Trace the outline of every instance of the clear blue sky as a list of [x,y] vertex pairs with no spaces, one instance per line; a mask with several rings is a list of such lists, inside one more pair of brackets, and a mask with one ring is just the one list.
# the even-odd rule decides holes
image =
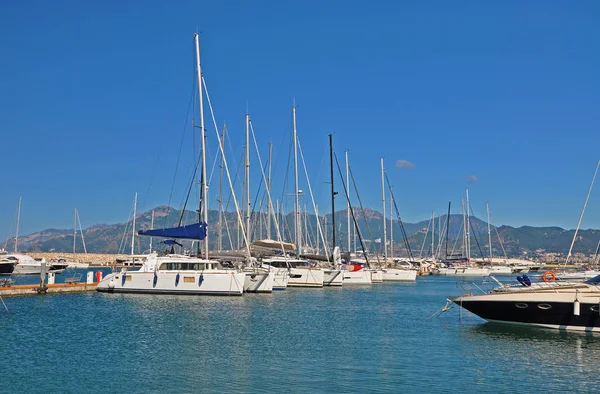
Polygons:
[[[139,193],[140,211],[165,204],[179,205],[187,184],[194,156],[192,130],[186,122],[194,78],[193,31],[200,30],[203,67],[219,125],[227,122],[236,162],[243,145],[244,114],[248,105],[264,156],[270,140],[275,148],[274,194],[281,196],[289,146],[291,107],[295,97],[298,107],[298,130],[321,211],[328,210],[328,133],[334,133],[336,152],[349,151],[364,205],[380,209],[379,157],[384,157],[404,219],[412,222],[428,218],[432,210],[443,213],[450,199],[456,208],[468,186],[474,212],[482,217],[488,200],[496,224],[575,227],[598,159],[600,142],[600,3],[593,1],[524,1],[280,2],[167,2],[151,1],[58,2],[6,2],[0,6],[1,89],[0,102],[3,184],[0,199],[0,238],[5,238],[14,219],[19,196],[23,197],[21,234],[48,228],[71,228],[73,207],[78,207],[84,227],[100,222],[113,223],[127,220],[135,191]],[[597,184],[582,226],[600,228],[600,188]],[[172,186],[181,138],[185,140],[173,192]],[[212,126],[207,136],[212,159],[217,147]],[[408,160],[415,168],[394,168],[397,160]],[[260,174],[253,169],[253,181],[256,186]],[[217,195],[214,178],[211,198]]]

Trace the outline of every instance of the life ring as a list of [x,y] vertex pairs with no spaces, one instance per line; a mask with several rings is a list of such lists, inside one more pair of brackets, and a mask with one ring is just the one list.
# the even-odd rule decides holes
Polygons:
[[556,280],[556,276],[554,272],[552,271],[547,271],[542,274],[542,280],[545,282],[552,282]]

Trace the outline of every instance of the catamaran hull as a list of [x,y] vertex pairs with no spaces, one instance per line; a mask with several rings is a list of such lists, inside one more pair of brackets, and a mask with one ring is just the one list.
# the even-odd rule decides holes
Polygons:
[[416,281],[417,271],[413,270],[388,269],[387,269],[383,269],[383,281],[400,281],[404,282],[409,281]]
[[274,268],[270,268],[274,275],[273,286],[273,290],[279,291],[284,290],[288,287],[289,277],[289,272],[287,268]]
[[342,286],[343,284],[343,275],[341,270],[328,269],[324,269],[324,277],[323,282],[324,286]]
[[587,297],[582,294],[577,295],[574,293],[556,294],[549,297],[547,293],[516,294],[510,298],[505,295],[491,295],[459,297],[451,301],[489,322],[544,327],[565,330],[592,331],[600,331],[600,296]]
[[324,283],[324,269],[302,268],[289,268],[289,274],[288,287],[323,287]]
[[99,284],[96,290],[100,292],[125,293],[168,294],[191,295],[242,295],[244,290],[245,274],[237,272],[224,272],[220,273],[212,272],[158,272],[156,276],[151,272],[134,272],[108,274]]
[[272,293],[273,289],[275,274],[272,272],[246,272],[245,275],[244,288],[244,292],[251,293]]

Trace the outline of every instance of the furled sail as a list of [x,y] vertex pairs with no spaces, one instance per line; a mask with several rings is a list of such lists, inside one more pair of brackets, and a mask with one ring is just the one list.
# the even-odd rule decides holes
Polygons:
[[203,240],[207,234],[207,224],[203,222],[182,226],[170,228],[148,230],[144,231],[138,231],[138,235],[176,239],[180,239]]

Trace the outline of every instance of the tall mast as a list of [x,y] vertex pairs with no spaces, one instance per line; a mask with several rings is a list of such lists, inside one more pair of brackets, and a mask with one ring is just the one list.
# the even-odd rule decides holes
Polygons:
[[[351,244],[351,236],[352,230],[351,226],[350,213],[351,205],[349,200],[348,198],[347,207],[347,220],[348,242],[348,252],[352,251]],[[349,186],[349,168],[348,151],[346,151],[345,154],[346,176],[346,193],[349,197],[349,191],[350,193]]]
[[77,224],[76,226],[77,220],[77,216],[76,218],[77,213],[77,209],[75,207],[74,210],[74,214],[73,218],[74,220],[73,241],[73,254],[75,254],[76,250],[76,232]]
[[[269,142],[269,157],[268,178],[267,183],[268,197],[268,201],[269,207],[272,207],[271,194],[271,177],[272,171],[271,173],[272,165],[272,149],[273,147],[271,142]],[[266,210],[268,211],[267,218],[267,239],[271,239],[271,215],[270,208]]]
[[300,216],[299,197],[299,189],[298,168],[297,145],[296,115],[296,109],[295,102],[292,109],[293,125],[293,134],[294,156],[295,187],[295,213],[294,217],[295,231],[295,239],[297,246],[297,253],[300,254],[302,253],[301,236],[300,221],[299,214]]
[[[154,222],[155,212],[156,211],[152,210],[151,219],[151,229],[153,229]],[[152,253],[152,249],[153,245],[152,246],[153,241],[153,237],[150,237],[149,246],[150,253]]]
[[390,257],[394,258],[394,252],[393,241],[394,243],[393,234],[393,204],[391,188],[390,189]]
[[132,234],[131,251],[131,255],[134,255],[135,239],[136,216],[137,200],[137,193],[136,191],[134,198],[133,216],[132,227]]
[[490,264],[492,264],[492,249],[491,234],[490,217],[489,204],[486,202],[487,219],[488,235],[489,250]]
[[330,156],[330,171],[331,193],[332,215],[332,246],[331,250],[335,249],[336,245],[336,240],[335,217],[335,195],[334,180],[333,153],[333,149],[332,134],[329,134]]
[[385,159],[381,158],[381,170],[382,192],[382,197],[383,219],[383,254],[384,264],[387,264],[387,251],[386,244],[387,238],[386,215],[385,187],[385,179],[384,160]]
[[21,207],[22,197],[19,197],[18,209],[17,216],[17,224],[16,228],[15,241],[14,252],[16,253],[18,250],[18,237],[19,233],[20,217],[20,213]]
[[462,241],[463,256],[467,256],[466,237],[466,231],[467,233],[466,226],[465,206],[465,202],[464,198],[461,198],[461,206],[463,218]]
[[[202,70],[200,60],[200,52],[199,37],[198,33],[194,33],[196,49],[196,55],[198,86],[199,103],[200,113],[201,145],[202,162],[201,181],[201,188],[200,209],[204,223],[208,223],[208,191],[206,179],[206,147],[204,121],[203,98]],[[208,246],[209,244],[208,231],[204,239],[204,257],[208,260],[209,250]],[[202,209],[202,205],[204,205],[204,209]]]
[[[219,195],[218,230],[218,250],[220,251],[223,249],[222,244],[223,232],[222,234],[223,226],[223,181],[224,161],[224,157],[222,154],[221,157],[220,176],[219,183]],[[221,142],[220,140],[221,147],[221,151],[224,152],[224,142],[225,136],[226,126],[224,125],[221,136]]]
[[432,234],[431,245],[432,255],[432,259],[435,260],[435,218],[434,214],[435,215],[434,211],[432,211]]
[[449,201],[447,216],[446,221],[446,225],[445,244],[445,258],[448,258],[448,245],[449,239],[448,241],[450,222],[451,202]]
[[569,259],[571,256],[572,250],[577,237],[578,232],[588,203],[597,174],[600,167],[600,160],[599,160],[596,168],[594,174],[584,205],[577,226],[566,258],[565,265],[568,264]]
[[246,139],[245,162],[245,174],[244,178],[245,182],[246,190],[245,189],[247,207],[246,208],[246,230],[247,242],[251,242],[250,239],[250,215],[251,205],[250,182],[250,149],[249,126],[249,115],[250,114],[246,113],[245,120]]
[[471,254],[470,235],[470,211],[468,189],[466,189],[466,206],[465,204],[466,210],[466,230],[467,252],[467,257],[469,263],[470,261]]

